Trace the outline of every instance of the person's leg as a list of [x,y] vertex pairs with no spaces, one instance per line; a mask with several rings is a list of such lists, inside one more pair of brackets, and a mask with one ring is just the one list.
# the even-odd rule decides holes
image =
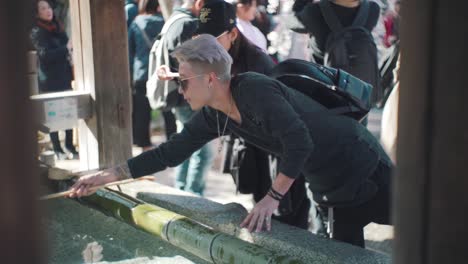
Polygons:
[[51,132],[50,135],[51,140],[56,157],[59,160],[65,160],[69,157],[67,155],[62,148],[61,145],[59,137],[59,133],[58,131],[56,132]]
[[73,129],[69,129],[65,131],[65,146],[68,151],[72,154],[74,159],[75,159],[79,158],[78,153],[74,145],[73,144]]
[[368,224],[367,221],[363,221],[364,216],[362,215],[362,211],[355,207],[349,208],[333,208],[333,218],[328,214],[328,220],[332,221],[333,227],[333,231],[332,238],[336,240],[351,244],[360,247],[364,248],[364,235],[363,230],[364,226]]
[[132,114],[133,134],[133,143],[140,147],[147,147],[151,146],[150,135],[149,131],[150,125],[151,114],[151,110],[148,99],[146,96],[146,86],[145,82],[138,81],[140,82],[135,82],[134,87],[135,87],[134,92],[132,96],[133,100],[133,110]]
[[280,203],[279,207],[279,211],[280,215],[274,218],[284,223],[298,227],[304,229],[308,229],[309,223],[309,212],[311,203],[307,195],[305,184],[305,178],[302,176],[296,179],[283,199]]
[[174,114],[170,109],[168,110],[163,110],[162,112],[163,120],[164,118],[165,128],[166,140],[168,140],[173,133],[174,135],[177,131],[176,119]]
[[190,160],[191,159],[188,159],[186,160],[175,168],[175,187],[178,189],[182,190],[186,190],[187,181],[186,179],[187,177]]
[[59,133],[58,131],[56,132],[52,132],[49,134],[53,147],[54,152],[59,152],[63,153],[64,152],[61,146],[59,138]]
[[186,183],[187,182],[186,190],[197,194],[202,196],[205,188],[205,183],[204,178],[208,171],[212,163],[213,154],[211,149],[209,145],[206,145],[194,153],[192,155],[189,160],[189,165],[187,177]]
[[370,179],[376,183],[378,187],[377,193],[368,201],[358,206],[346,208],[334,208],[334,223],[333,238],[345,242],[362,247],[364,247],[363,227],[372,222],[380,224],[390,224],[390,212],[391,204],[390,181],[391,171],[390,167],[381,163],[374,174]]
[[[179,189],[188,191],[187,176],[189,172],[190,158],[186,160],[181,164],[175,168],[175,186]],[[176,115],[171,114],[174,118],[174,125],[175,123],[175,116],[180,122],[184,123],[189,120],[192,114],[193,113],[189,107],[179,107],[175,108]],[[172,131],[168,131],[166,127],[166,134]],[[175,128],[173,133],[177,132]]]

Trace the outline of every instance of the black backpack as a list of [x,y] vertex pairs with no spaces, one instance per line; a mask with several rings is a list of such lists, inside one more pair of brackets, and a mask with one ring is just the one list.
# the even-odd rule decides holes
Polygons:
[[280,63],[273,68],[271,72],[270,77],[278,80],[287,86],[300,92],[310,97],[330,110],[330,111],[340,115],[345,115],[360,121],[365,118],[370,110],[371,105],[370,98],[373,86],[340,69],[336,69],[317,64],[312,62],[296,59],[289,59]]
[[374,87],[371,99],[372,107],[377,101],[381,100],[382,94],[380,87],[380,80],[378,64],[377,48],[372,35],[365,26],[370,10],[370,5],[368,0],[362,0],[360,6],[359,10],[351,26],[345,27],[343,26],[331,6],[329,0],[321,0],[319,6],[326,23],[329,27],[331,31],[327,38],[325,46],[325,50],[324,65],[338,69],[342,69],[372,85]]

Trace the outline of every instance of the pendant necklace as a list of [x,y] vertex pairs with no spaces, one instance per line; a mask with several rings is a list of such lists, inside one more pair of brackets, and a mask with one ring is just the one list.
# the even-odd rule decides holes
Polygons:
[[218,154],[221,153],[223,145],[223,141],[222,138],[225,134],[229,118],[230,113],[231,115],[232,105],[232,96],[231,94],[230,101],[229,110],[227,115],[226,116],[226,120],[221,134],[220,128],[219,119],[218,109],[216,112],[217,125],[217,129],[219,141],[218,146]]

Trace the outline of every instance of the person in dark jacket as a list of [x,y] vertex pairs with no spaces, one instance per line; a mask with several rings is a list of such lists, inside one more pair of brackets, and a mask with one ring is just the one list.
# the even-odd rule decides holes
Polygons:
[[131,24],[135,18],[138,14],[139,13],[138,8],[138,1],[136,0],[126,0],[125,3],[125,9],[126,17],[127,27],[130,27]]
[[133,131],[133,143],[138,146],[143,148],[144,151],[152,147],[150,139],[150,131],[151,109],[146,93],[146,84],[148,77],[149,54],[154,41],[160,32],[164,24],[164,20],[162,16],[158,11],[159,5],[157,0],[139,0],[139,14],[131,24],[128,30],[129,60],[130,70],[132,78],[133,88],[133,111],[132,115]]
[[[42,93],[57,92],[71,90],[71,85],[72,77],[71,56],[72,44],[62,26],[55,17],[50,2],[45,0],[37,1],[36,8],[36,14],[37,18],[36,23],[31,32],[31,38],[33,46],[37,51],[39,62],[39,91]],[[78,153],[73,144],[73,133],[71,129],[65,131],[66,135],[65,141],[65,145],[71,156],[65,153],[60,144],[58,132],[53,132],[49,134],[56,154],[58,159],[65,159],[69,157],[78,158]]]
[[[202,196],[204,192],[205,186],[204,178],[208,171],[211,165],[213,157],[212,150],[208,144],[194,153],[175,169],[175,184],[176,188],[197,194]],[[177,46],[193,37],[198,27],[198,16],[202,7],[207,0],[184,0],[181,8],[176,8],[171,16],[172,17],[184,14],[185,16],[175,21],[169,28],[166,34],[167,44],[166,48],[170,54]],[[180,95],[175,91],[168,95],[168,100],[173,100],[176,102],[169,102],[168,105],[175,105],[174,110],[177,119],[182,125],[190,119],[194,113]],[[174,126],[172,132],[169,125],[173,116],[171,111],[164,111],[163,114],[165,120],[167,139],[176,132]],[[178,62],[173,58],[169,58],[171,67],[176,70],[178,66]]]
[[[331,31],[324,18],[320,9],[319,3],[309,0],[298,0],[294,2],[293,10],[299,22],[293,26],[291,25],[292,29],[300,33],[307,33],[311,35],[311,47],[313,54],[314,61],[322,65],[325,53],[325,49],[327,38]],[[351,26],[360,8],[360,0],[330,0],[330,4],[340,21],[343,27]],[[371,33],[377,24],[380,14],[380,8],[378,4],[372,1],[370,1],[369,14],[364,27]]]
[[[246,38],[239,30],[236,26],[236,7],[233,5],[224,1],[218,1],[205,4],[201,10],[199,18],[200,19],[197,34],[209,34],[217,38],[218,42],[228,51],[234,61],[231,69],[232,76],[250,71],[268,75],[271,71],[275,64],[269,55]],[[242,193],[252,193],[255,202],[259,202],[266,194],[271,184],[271,179],[277,176],[270,173],[277,168],[269,168],[275,165],[275,157],[270,155],[266,152],[248,143],[243,142],[236,146],[237,149],[241,146],[245,147],[243,158],[239,164],[229,164],[232,159],[230,153],[225,153],[225,166],[238,168],[230,172],[227,167],[224,171],[232,174],[235,179],[238,190]],[[290,224],[304,229],[308,228],[308,214],[310,207],[310,202],[306,195],[306,191],[303,176],[299,180],[294,183],[288,197],[279,209],[280,215],[274,217],[284,223]],[[235,137],[232,136],[227,139],[225,146],[226,152],[235,148],[227,144],[234,144]]]
[[280,157],[281,161],[278,174],[266,196],[257,204],[240,225],[252,231],[271,230],[271,216],[278,207],[279,202],[295,180],[302,174],[308,183],[316,202],[334,211],[333,238],[345,242],[364,247],[363,227],[371,222],[389,225],[391,171],[392,163],[378,142],[368,130],[354,119],[333,113],[316,101],[281,83],[264,75],[250,72],[231,77],[232,58],[213,36],[204,34],[181,45],[172,55],[178,59],[181,85],[179,89],[193,110],[198,110],[182,131],[154,149],[138,156],[117,167],[82,177],[73,185],[71,197],[78,197],[92,193],[90,187],[117,180],[130,176],[135,178],[150,174],[179,164],[199,148],[211,140],[232,133],[261,148]]

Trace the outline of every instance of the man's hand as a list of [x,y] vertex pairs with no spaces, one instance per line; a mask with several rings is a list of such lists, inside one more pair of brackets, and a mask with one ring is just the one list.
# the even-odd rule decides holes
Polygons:
[[128,170],[128,166],[124,165],[119,166],[104,170],[93,174],[87,175],[80,177],[70,189],[72,192],[69,196],[70,198],[86,196],[93,194],[97,190],[90,190],[90,188],[102,185],[127,178],[130,175]]
[[240,225],[242,227],[247,227],[250,233],[254,228],[256,232],[262,232],[264,223],[267,231],[271,231],[271,217],[274,211],[278,208],[279,202],[268,195],[266,195],[261,201],[257,203],[253,209]]
[[[271,217],[273,213],[278,207],[280,198],[275,199],[268,194],[259,202],[258,202],[250,213],[244,220],[241,224],[241,227],[247,227],[250,233],[255,227],[257,232],[262,231],[264,222],[267,231],[271,231]],[[284,174],[280,172],[274,181],[272,185],[272,189],[282,197],[289,189],[293,183],[295,179],[289,177]]]
[[180,77],[178,73],[171,72],[171,69],[166,65],[161,65],[156,71],[159,80],[161,80],[166,81],[171,80],[176,77]]

